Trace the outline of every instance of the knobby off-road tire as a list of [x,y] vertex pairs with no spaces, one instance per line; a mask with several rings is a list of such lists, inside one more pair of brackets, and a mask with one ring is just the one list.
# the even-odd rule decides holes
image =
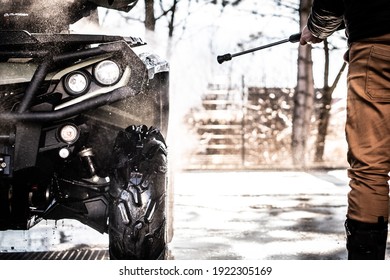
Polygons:
[[109,250],[111,259],[164,259],[166,254],[166,211],[165,206],[167,182],[167,148],[163,137],[157,129],[140,126],[130,126],[125,130],[118,133],[114,146],[112,162],[114,169],[111,176],[109,218]]

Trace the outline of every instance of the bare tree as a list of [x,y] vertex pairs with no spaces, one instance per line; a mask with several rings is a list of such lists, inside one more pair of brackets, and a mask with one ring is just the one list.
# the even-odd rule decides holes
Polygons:
[[160,0],[160,7],[162,12],[158,19],[164,17],[166,17],[168,22],[168,36],[171,38],[173,36],[175,25],[175,19],[176,11],[178,4],[180,0],[172,0],[173,2],[166,9],[165,6],[163,4],[163,0]]
[[[314,83],[312,67],[312,58],[311,54],[312,48],[309,44],[308,46],[299,46],[298,53],[298,70],[297,85],[294,98],[293,123],[292,134],[292,154],[293,164],[297,167],[305,167],[307,163],[307,145],[308,135],[310,135],[310,124],[313,111],[314,93]],[[312,0],[300,0],[299,14],[300,20],[300,29],[302,30],[307,21],[310,11],[312,3]]]
[[146,30],[154,31],[155,29],[156,21],[154,5],[154,0],[145,0],[145,22],[144,22]]
[[166,1],[160,0],[159,3],[161,14],[158,16],[156,16],[156,10],[154,6],[155,2],[154,0],[145,0],[145,27],[147,30],[154,31],[155,27],[157,21],[163,18],[166,18],[168,22],[168,35],[170,39],[173,35],[175,26],[175,17],[177,6],[180,0],[174,0],[166,7],[163,2],[168,2]]
[[329,47],[328,39],[324,39],[324,55],[325,59],[324,70],[324,85],[321,91],[322,95],[320,102],[319,116],[318,127],[318,132],[316,140],[315,149],[316,149],[314,159],[315,162],[322,162],[324,153],[325,144],[330,116],[331,104],[332,99],[332,95],[347,64],[346,62],[343,63],[332,85],[329,85],[330,52]]
[[[157,2],[154,0],[144,0],[144,14],[143,12],[144,17],[140,16],[136,18],[133,17],[134,14],[129,14],[121,13],[117,14],[121,16],[127,21],[139,21],[143,23],[145,27],[145,29],[151,31],[155,31],[156,25],[159,20],[163,19],[167,19],[169,32],[169,37],[173,36],[174,29],[175,15],[178,4],[181,0],[159,0],[157,8],[156,7]],[[108,9],[104,16],[103,14],[102,20],[104,20],[108,14]]]

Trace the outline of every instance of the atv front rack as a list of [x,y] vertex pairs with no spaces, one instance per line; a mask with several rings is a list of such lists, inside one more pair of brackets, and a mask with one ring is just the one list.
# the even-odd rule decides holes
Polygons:
[[0,30],[0,50],[6,50],[12,45],[13,49],[18,48],[26,50],[31,49],[35,49],[39,46],[40,50],[45,45],[81,45],[79,44],[87,45],[107,43],[110,43],[118,41],[125,41],[131,48],[141,46],[146,44],[140,37],[126,37],[120,36],[100,35],[74,34],[56,34],[34,33],[30,33],[26,31],[4,31]]

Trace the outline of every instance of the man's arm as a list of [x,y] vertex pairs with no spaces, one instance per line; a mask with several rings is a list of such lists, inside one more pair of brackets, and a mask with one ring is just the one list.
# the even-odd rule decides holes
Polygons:
[[311,12],[308,19],[307,26],[303,29],[300,42],[303,45],[310,43],[319,43],[324,39],[328,37],[334,32],[339,29],[340,25],[343,25],[344,5],[342,0],[314,0]]

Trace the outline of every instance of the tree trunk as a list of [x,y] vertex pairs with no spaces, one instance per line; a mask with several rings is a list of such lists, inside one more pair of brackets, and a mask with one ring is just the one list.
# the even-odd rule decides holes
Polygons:
[[174,0],[173,3],[173,5],[171,9],[171,14],[168,26],[169,28],[169,38],[171,38],[173,36],[174,28],[175,15],[176,9],[178,2],[178,0]]
[[324,147],[325,149],[325,142],[329,120],[329,114],[331,107],[332,94],[333,90],[329,86],[329,49],[328,42],[325,38],[324,43],[324,54],[325,58],[324,77],[324,86],[322,90],[322,96],[320,102],[321,106],[320,107],[318,127],[318,132],[316,142],[316,150],[314,160],[316,162],[323,162]]
[[347,64],[344,62],[337,75],[332,85],[329,85],[329,49],[327,40],[324,40],[325,65],[324,74],[324,87],[322,91],[321,107],[320,107],[318,127],[318,133],[317,137],[316,142],[315,162],[323,162],[323,158],[326,138],[330,116],[331,104],[332,99],[332,95]]
[[322,97],[320,111],[319,116],[318,129],[318,133],[316,141],[315,162],[323,162],[323,156],[325,147],[325,143],[327,132],[329,122],[331,105],[332,96],[332,92],[329,87],[324,87],[322,91]]
[[[292,139],[292,157],[293,163],[296,167],[301,168],[306,166],[308,155],[307,148],[307,143],[310,133],[310,126],[313,109],[314,93],[314,85],[312,67],[312,58],[311,53],[312,47],[309,45],[305,46],[299,46],[298,55],[298,80],[294,98],[293,124]],[[312,0],[300,0],[300,29],[302,30],[306,23],[311,8]]]
[[145,0],[145,28],[150,31],[154,31],[155,29],[156,20],[154,12],[154,0]]

